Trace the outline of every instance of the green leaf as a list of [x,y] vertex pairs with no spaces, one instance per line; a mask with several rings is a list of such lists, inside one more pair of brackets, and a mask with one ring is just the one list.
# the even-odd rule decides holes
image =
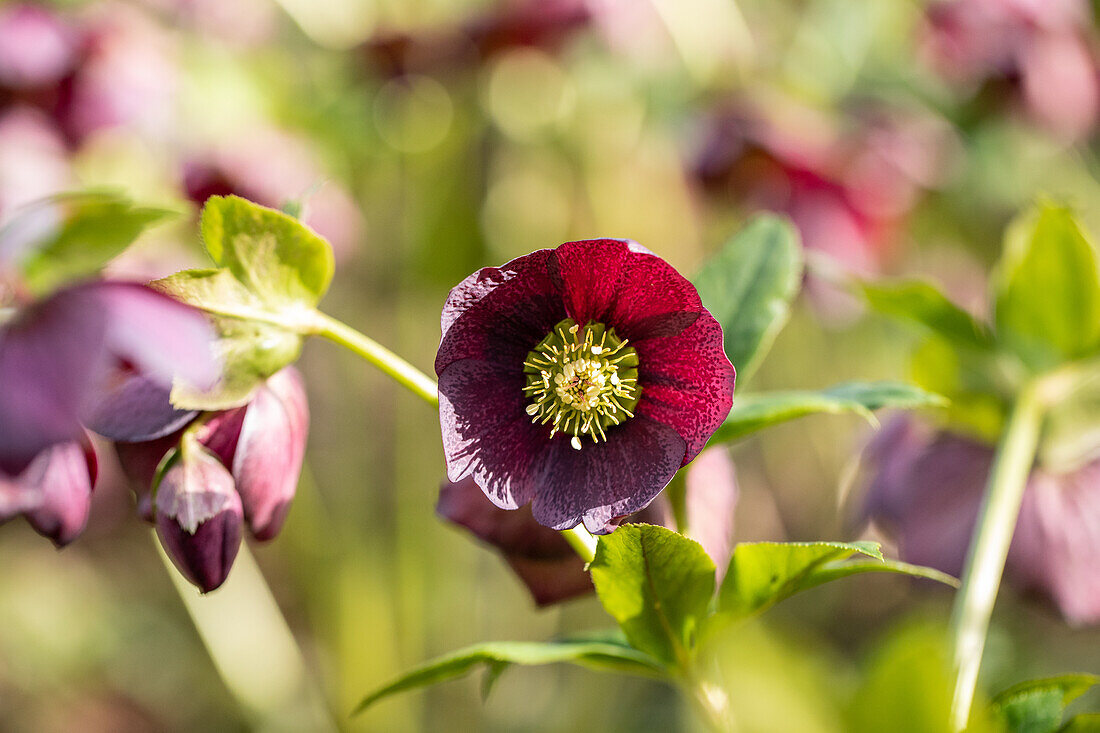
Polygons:
[[56,195],[33,203],[22,209],[0,232],[0,260],[11,258],[17,263],[27,287],[36,295],[43,295],[70,281],[93,275],[112,259],[124,251],[148,226],[173,214],[169,211],[135,206],[126,197],[106,192],[81,192]]
[[787,219],[771,215],[759,215],[750,220],[722,249],[705,264],[694,280],[704,305],[723,327],[725,352],[737,370],[739,379],[744,382],[758,365],[787,320],[791,303],[800,288],[804,264],[797,231]]
[[1063,361],[1094,353],[1100,346],[1100,277],[1095,250],[1069,208],[1042,201],[1038,206],[1010,226],[1006,235],[1004,252],[993,281],[994,319],[998,337],[1034,369],[1046,369]]
[[682,667],[690,662],[699,623],[705,616],[715,588],[715,565],[699,544],[677,533],[662,527],[640,524],[623,526],[600,539],[590,570],[598,596],[605,609],[619,624],[631,644],[636,648],[670,665]]
[[1100,681],[1095,675],[1075,674],[1022,682],[997,695],[993,701],[993,709],[1005,720],[1011,733],[1054,733],[1061,727],[1064,710],[1071,702]]
[[980,349],[992,348],[992,338],[986,326],[978,321],[969,313],[952,302],[931,283],[920,281],[905,281],[896,283],[878,282],[861,283],[860,287],[869,305],[878,312],[897,319],[910,321],[926,328],[957,347]]
[[1059,733],[1100,733],[1100,714],[1093,713],[1077,715],[1059,729]]
[[222,377],[213,390],[200,392],[182,383],[174,385],[171,397],[173,404],[180,409],[219,410],[244,403],[258,384],[299,357],[304,329],[313,310],[293,304],[267,304],[234,277],[228,269],[185,270],[150,284],[157,289],[209,313],[218,335],[214,350],[222,365]]
[[294,217],[235,196],[222,197],[214,196],[208,199],[202,213],[201,228],[204,244],[215,264],[226,269],[263,303],[274,307],[292,304],[314,307],[327,290],[334,272],[333,254],[329,244]]
[[356,715],[380,700],[398,693],[462,677],[478,666],[485,666],[497,676],[508,665],[538,665],[554,663],[569,663],[593,669],[656,677],[663,677],[663,669],[656,660],[626,645],[596,640],[564,640],[553,642],[488,642],[471,646],[420,665],[366,696],[355,709]]
[[789,543],[759,542],[738,544],[734,549],[727,573],[718,594],[718,612],[728,617],[737,618],[755,614],[794,594],[826,581],[815,578],[815,573],[823,570],[829,572],[828,564],[847,559],[857,553],[871,557],[880,562],[885,562],[877,543],[869,542],[842,543],[837,542]]
[[855,413],[875,423],[872,411],[883,408],[912,408],[943,405],[946,401],[942,397],[908,384],[890,381],[874,382],[854,382],[841,384],[819,391],[802,390],[769,392],[745,395],[737,398],[729,415],[711,438],[712,444],[736,440],[767,427],[808,415],[820,413],[840,414]]
[[174,383],[170,400],[177,408],[209,411],[225,409],[247,403],[256,386],[278,371],[297,360],[301,351],[302,337],[295,332],[260,321],[251,321],[213,316],[212,321],[218,338],[214,345],[214,353],[222,365],[222,376],[212,390],[198,391],[182,382]]

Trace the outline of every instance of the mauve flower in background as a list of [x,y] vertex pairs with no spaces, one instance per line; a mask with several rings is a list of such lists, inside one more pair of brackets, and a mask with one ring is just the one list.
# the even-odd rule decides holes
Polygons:
[[495,505],[512,510],[531,502],[534,519],[544,525],[562,530],[583,522],[591,532],[610,532],[616,519],[646,507],[679,469],[696,457],[731,408],[735,373],[723,351],[721,327],[701,303],[694,286],[661,259],[633,241],[604,239],[572,242],[517,258],[501,268],[482,268],[451,290],[441,316],[442,337],[434,368],[439,378],[440,415],[449,479],[456,483],[470,475]]
[[[231,474],[232,483],[240,497],[244,517],[253,536],[262,541],[274,538],[281,528],[295,494],[304,458],[309,422],[308,402],[301,376],[294,367],[286,367],[258,387],[246,405],[200,416],[202,423],[194,432],[195,440],[214,455]],[[139,514],[149,522],[154,517],[151,490],[156,470],[165,455],[179,444],[183,429],[171,435],[143,442],[119,441],[114,443],[120,464],[137,497]]]
[[827,114],[787,101],[772,98],[765,103],[734,101],[717,108],[702,123],[693,156],[693,174],[713,198],[745,209],[779,211],[790,215],[808,249],[824,252],[850,270],[861,274],[881,271],[894,254],[895,236],[925,191],[942,186],[953,170],[951,163],[961,148],[948,124],[927,111],[867,103],[850,116],[850,126]]
[[919,40],[926,63],[963,95],[997,110],[1005,104],[1021,106],[1034,121],[1058,138],[1071,141],[1091,135],[1100,112],[1100,71],[1093,51],[1096,41],[1089,5],[1083,0],[1050,0],[1042,3],[1028,0],[956,0],[929,5]]
[[71,71],[78,57],[80,37],[78,33],[53,12],[42,6],[22,3],[14,3],[0,8],[0,101],[7,95],[18,95],[48,88],[58,83]]
[[[909,418],[899,418],[886,426],[868,448],[867,458],[875,472],[863,508],[863,515],[894,538],[901,558],[912,563],[931,566],[954,575],[961,574],[995,451],[991,446],[950,432],[937,432]],[[1029,479],[1006,566],[1006,576],[1020,588],[1035,590],[1051,598],[1071,625],[1100,623],[1100,574],[1096,573],[1095,559],[1100,552],[1100,460],[1069,472],[1055,475],[1036,466]]]
[[31,106],[17,105],[0,112],[0,221],[16,208],[70,187],[73,181],[73,175],[64,138],[44,112]]
[[331,243],[338,259],[346,257],[360,245],[366,226],[362,212],[348,191],[324,172],[319,157],[308,141],[284,131],[271,128],[253,129],[238,138],[221,143],[189,157],[182,164],[182,188],[189,199],[201,206],[209,196],[235,194],[269,207],[278,208],[293,200],[304,200],[303,220]]
[[[435,512],[444,520],[463,527],[480,540],[496,549],[524,584],[537,605],[544,606],[560,602],[591,592],[593,587],[582,560],[560,533],[536,522],[528,505],[513,511],[501,509],[488,500],[471,477],[457,483],[445,482],[441,487]],[[687,505],[690,536],[698,541],[715,561],[720,580],[732,548],[733,515],[738,493],[732,462],[724,447],[705,450],[687,469]],[[671,509],[662,495],[642,510],[623,519],[621,523],[646,523],[675,528]]]
[[156,491],[155,504],[155,522],[158,537],[170,558],[183,575],[205,593],[220,587],[228,575],[241,545],[243,512],[240,495],[235,491],[233,477],[217,457],[191,438],[185,435],[178,459],[165,472]]

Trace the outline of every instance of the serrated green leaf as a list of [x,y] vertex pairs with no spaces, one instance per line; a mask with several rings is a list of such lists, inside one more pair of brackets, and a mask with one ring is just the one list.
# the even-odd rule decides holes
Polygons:
[[108,192],[78,192],[57,195],[33,203],[22,209],[0,232],[0,260],[8,259],[14,261],[28,289],[40,297],[70,281],[94,275],[112,259],[123,252],[146,228],[175,213],[166,210],[134,206],[128,198]]
[[942,405],[947,402],[941,397],[912,385],[890,381],[875,382],[855,382],[840,384],[820,391],[802,390],[768,392],[745,395],[737,398],[729,415],[710,440],[711,444],[733,441],[770,426],[812,414],[825,413],[835,414],[854,413],[874,422],[873,411],[886,407],[907,409]]
[[990,349],[993,343],[989,329],[970,314],[952,302],[931,283],[920,281],[904,281],[900,282],[865,282],[860,285],[863,294],[871,308],[880,313],[898,319],[915,323],[931,331],[956,347],[979,349]]
[[629,646],[602,641],[580,640],[576,641],[565,640],[553,642],[489,642],[471,646],[420,665],[366,696],[355,709],[356,715],[380,700],[398,693],[459,678],[481,665],[496,670],[497,675],[508,665],[539,665],[555,663],[569,663],[592,669],[653,677],[663,677],[662,666],[649,656]]
[[1054,733],[1061,727],[1064,710],[1071,702],[1100,681],[1095,675],[1073,674],[1022,682],[997,695],[993,701],[993,708],[1003,719],[1012,733]]
[[799,291],[804,265],[797,229],[786,219],[772,215],[759,215],[751,220],[715,255],[705,264],[694,280],[704,305],[723,327],[725,353],[738,372],[739,380],[744,383],[762,359],[787,320],[791,302]]
[[1037,207],[1013,223],[1006,234],[1004,252],[993,281],[994,317],[997,337],[1034,369],[1047,369],[1063,361],[1095,353],[1100,346],[1100,273],[1094,248],[1069,208],[1042,201]]
[[278,210],[267,208],[235,196],[222,197],[214,196],[208,199],[202,213],[201,228],[204,244],[215,264],[226,269],[263,303],[273,307],[284,307],[290,304],[312,307],[316,305],[327,290],[334,272],[334,263],[331,245],[298,220]]
[[706,614],[715,588],[715,565],[698,543],[663,527],[640,524],[623,526],[600,539],[590,570],[598,596],[605,609],[619,624],[630,643],[636,648],[673,666],[683,667],[689,662],[694,648],[698,626]]
[[739,543],[734,549],[726,575],[718,593],[718,612],[728,618],[740,618],[757,613],[794,594],[825,582],[814,577],[817,571],[836,572],[835,567],[828,564],[844,560],[858,553],[871,557],[881,563],[885,562],[877,543],[869,542],[844,543],[840,542],[786,543],[771,542]]

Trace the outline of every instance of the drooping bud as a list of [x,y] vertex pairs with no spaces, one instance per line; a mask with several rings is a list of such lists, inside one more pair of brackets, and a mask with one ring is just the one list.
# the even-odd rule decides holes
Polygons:
[[185,434],[181,442],[181,451],[176,463],[166,470],[156,491],[156,529],[162,545],[180,572],[205,593],[216,589],[224,582],[237,555],[241,542],[243,513],[240,498],[235,490],[232,476],[215,456],[200,445],[193,436]]
[[[303,462],[309,421],[307,398],[300,374],[292,367],[287,367],[271,377],[255,393],[244,414],[230,464],[250,531],[259,540],[269,540],[278,533],[286,517],[296,490]],[[206,444],[226,458],[215,445],[204,440]]]
[[114,446],[120,466],[136,498],[138,515],[147,522],[154,523],[154,514],[152,485],[159,465],[169,451],[176,447],[182,433],[178,432],[158,439],[142,442],[115,442]]
[[[46,464],[40,476],[37,476],[37,487],[40,497],[37,507],[25,515],[37,532],[53,540],[58,547],[65,546],[81,534],[87,523],[90,510],[92,490],[97,473],[97,464],[94,452],[89,444],[72,442],[55,445],[41,454],[35,463],[45,458]],[[28,472],[32,472],[35,467],[33,463]]]
[[7,477],[0,473],[0,522],[22,513],[38,533],[53,540],[58,547],[63,547],[78,537],[87,524],[91,502],[91,495],[97,472],[96,458],[90,444],[74,441],[56,444],[40,452],[26,469],[16,477]]

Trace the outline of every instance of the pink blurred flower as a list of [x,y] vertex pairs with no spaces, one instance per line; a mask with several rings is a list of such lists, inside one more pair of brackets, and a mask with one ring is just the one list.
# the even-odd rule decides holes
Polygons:
[[[955,575],[960,575],[978,514],[994,452],[990,446],[950,432],[936,432],[907,417],[890,422],[868,447],[867,457],[875,472],[863,508],[864,516],[889,533],[897,543],[900,556],[909,562],[931,566]],[[1100,461],[1094,461],[1072,471],[1055,475],[1037,466],[1031,471],[1008,559],[1006,576],[1019,587],[1036,591],[1050,598],[1070,623],[1077,625],[1100,623],[1100,575],[1096,572],[1095,559],[1100,552]]]

